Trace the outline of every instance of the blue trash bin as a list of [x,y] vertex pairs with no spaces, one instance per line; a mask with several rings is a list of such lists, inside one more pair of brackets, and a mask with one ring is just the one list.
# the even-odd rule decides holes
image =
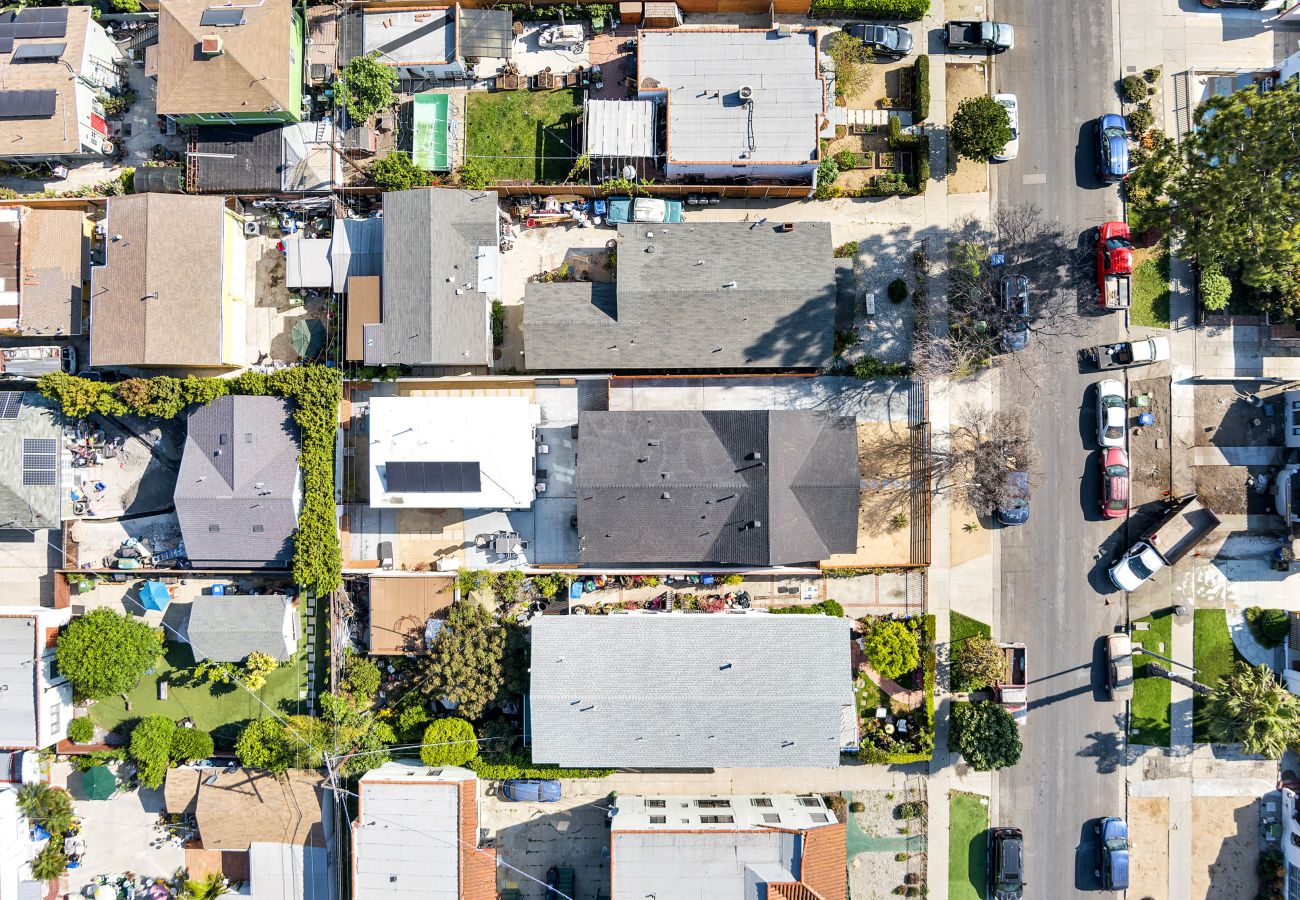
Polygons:
[[1149,412],[1143,412],[1138,417],[1138,424],[1142,426],[1150,426],[1155,424],[1155,419],[1153,414]]

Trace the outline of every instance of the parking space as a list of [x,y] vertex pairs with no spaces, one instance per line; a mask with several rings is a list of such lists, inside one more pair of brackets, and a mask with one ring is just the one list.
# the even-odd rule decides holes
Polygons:
[[574,869],[575,900],[590,900],[608,896],[609,831],[607,825],[608,798],[597,800],[566,797],[554,803],[505,802],[496,797],[494,783],[482,785],[480,800],[480,826],[494,835],[499,857],[526,875],[499,866],[498,887],[519,889],[520,898],[544,898],[547,893],[544,887],[548,869],[554,866]]

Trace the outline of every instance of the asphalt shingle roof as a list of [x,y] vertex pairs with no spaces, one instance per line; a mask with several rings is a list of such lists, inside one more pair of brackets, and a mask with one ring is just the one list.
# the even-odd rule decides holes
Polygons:
[[[196,660],[208,659],[219,662],[241,662],[253,651],[263,652],[282,662],[290,658],[286,647],[285,624],[290,598],[279,595],[254,595],[220,596],[200,595],[193,601],[186,629],[187,636]],[[292,637],[297,637],[297,616],[290,614]]]
[[[24,392],[17,418],[0,419],[0,531],[7,528],[45,529],[57,527],[61,521],[61,468],[58,451],[62,443],[62,431],[59,415],[54,405],[36,392]],[[53,446],[56,450],[53,482],[48,484],[24,484],[23,448],[26,440],[44,441],[46,447]]]
[[839,765],[842,713],[854,703],[848,619],[821,616],[778,616],[751,614],[669,614],[538,617],[531,626],[531,736],[534,762],[583,767],[830,767]]

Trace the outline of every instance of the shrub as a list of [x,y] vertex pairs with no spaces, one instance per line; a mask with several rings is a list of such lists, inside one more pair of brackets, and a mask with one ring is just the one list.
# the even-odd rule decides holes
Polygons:
[[743,576],[737,573],[732,573],[722,577],[722,584],[728,586],[736,586],[742,584],[744,580]]
[[504,305],[501,300],[493,299],[491,307],[491,329],[493,344],[495,346],[501,346],[504,341],[505,332],[504,311]]
[[563,768],[548,764],[533,764],[530,758],[523,753],[514,752],[493,756],[490,761],[481,756],[470,761],[466,766],[472,770],[483,780],[503,780],[517,778],[550,779],[579,779],[608,777],[615,770],[609,769],[585,769]]
[[71,622],[57,640],[56,651],[59,669],[71,681],[78,696],[93,699],[99,699],[132,689],[144,673],[155,665],[162,654],[162,644],[155,630],[146,624],[105,607],[99,607]]
[[898,116],[890,115],[888,119],[887,132],[887,139],[891,148],[895,148],[902,135],[901,127],[901,123]]
[[834,258],[853,258],[857,256],[860,246],[858,241],[849,241],[835,248],[834,253]]
[[172,743],[177,727],[173,720],[162,715],[144,717],[132,730],[129,745],[130,756],[137,766],[140,783],[147,788],[161,788],[170,764]]
[[963,641],[952,648],[952,663],[951,670],[952,686],[955,691],[965,692],[979,690],[992,684],[1002,674],[1004,658],[1002,649],[988,637],[981,635],[975,635]]
[[1217,264],[1210,263],[1201,267],[1199,285],[1202,304],[1207,311],[1216,312],[1227,308],[1232,297],[1232,283],[1222,272]]
[[839,167],[834,158],[826,157],[819,163],[816,174],[815,198],[821,200],[829,199],[838,195],[838,191],[834,188],[834,183],[839,174]]
[[1144,101],[1140,103],[1132,110],[1128,114],[1126,118],[1130,131],[1134,136],[1139,137],[1149,129],[1154,124],[1154,117],[1149,102]]
[[250,691],[259,691],[266,685],[266,675],[278,668],[279,664],[275,658],[265,652],[252,651],[243,663],[243,676],[244,684]]
[[432,184],[433,174],[416,165],[410,155],[404,151],[393,150],[372,163],[369,168],[369,174],[376,186],[382,191],[400,191]]
[[88,716],[82,716],[73,719],[69,724],[68,731],[68,739],[74,743],[85,744],[93,742],[95,731],[93,720]]
[[421,736],[425,724],[429,721],[430,715],[426,707],[421,703],[415,703],[404,708],[398,713],[396,731],[399,739],[403,741],[413,741]]
[[425,764],[431,766],[462,766],[478,756],[478,742],[472,726],[467,720],[455,717],[448,717],[433,721],[424,731],[420,757]]
[[1020,758],[1022,745],[1019,727],[1009,711],[999,705],[987,701],[976,703],[956,703],[952,705],[948,746],[951,752],[959,753],[975,771],[991,771],[1014,765]]
[[234,750],[242,766],[255,769],[263,769],[279,775],[295,764],[296,758],[292,744],[293,739],[279,720],[269,717],[251,721],[240,734]]
[[907,363],[885,362],[869,356],[864,356],[854,362],[852,370],[854,377],[865,380],[882,377],[896,377],[908,375],[909,370]]
[[958,154],[971,160],[986,161],[1003,149],[1011,139],[1010,123],[1007,110],[990,96],[982,95],[962,100],[952,117],[949,135],[952,145]]
[[896,531],[906,528],[909,523],[908,517],[906,513],[898,512],[893,515],[890,520],[890,526],[891,530]]
[[893,620],[877,622],[865,638],[865,653],[872,667],[884,678],[896,679],[908,673],[915,671],[920,663],[920,653],[916,637],[903,623]]
[[471,190],[483,190],[493,181],[493,175],[490,169],[482,162],[472,159],[467,159],[464,163],[456,172],[456,180],[460,187]]
[[928,55],[922,54],[915,59],[913,66],[914,90],[914,101],[913,110],[915,123],[919,123],[928,118],[930,102],[930,91],[929,78],[930,68]]
[[801,614],[824,615],[835,617],[844,617],[843,606],[833,599],[827,599],[816,604],[810,605],[804,605],[773,607],[768,610],[770,614]]
[[63,842],[51,840],[45,846],[30,863],[32,875],[38,881],[54,881],[67,871],[69,861],[63,850]]
[[923,18],[929,10],[931,0],[813,0],[809,15],[819,18],[844,17],[863,18],[888,18],[914,21]]
[[901,278],[895,278],[888,286],[887,292],[889,300],[894,303],[900,303],[907,299],[909,292],[907,282]]
[[170,763],[174,765],[208,758],[214,753],[214,743],[210,734],[197,728],[183,727],[177,727],[173,734],[170,747]]
[[853,813],[862,813],[866,811],[865,803],[858,801],[854,801],[849,804],[849,811]]
[[926,816],[928,807],[926,801],[909,801],[901,803],[897,806],[895,812],[897,817],[904,820],[911,819],[922,818]]
[[1129,75],[1122,79],[1120,83],[1119,94],[1124,102],[1134,104],[1139,102],[1148,96],[1149,87],[1147,83],[1141,76]]
[[890,763],[890,755],[887,751],[873,743],[871,737],[867,737],[862,740],[857,755],[860,762],[869,765],[883,765]]
[[851,170],[856,166],[857,160],[857,156],[853,151],[845,149],[837,153],[834,158],[837,165],[840,170]]
[[1290,628],[1289,616],[1286,611],[1281,609],[1265,609],[1258,607],[1249,607],[1244,612],[1245,619],[1255,639],[1265,647],[1273,648],[1281,645],[1288,639]]
[[1145,69],[1141,77],[1149,84],[1155,85],[1159,80],[1163,69],[1159,66]]
[[352,693],[368,699],[373,698],[379,689],[381,681],[381,674],[379,668],[372,660],[348,649],[345,660],[344,675],[347,689]]
[[567,580],[561,575],[551,574],[533,576],[531,580],[534,590],[542,597],[548,600],[554,598],[562,588],[567,586]]

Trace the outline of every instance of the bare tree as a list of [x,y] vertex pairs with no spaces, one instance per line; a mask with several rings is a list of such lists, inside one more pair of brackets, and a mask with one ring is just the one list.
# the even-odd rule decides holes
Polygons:
[[946,448],[933,471],[950,479],[964,478],[960,488],[967,504],[978,514],[987,515],[1021,497],[1027,497],[1015,473],[1031,474],[1039,467],[1039,457],[1034,445],[1034,434],[1028,423],[1028,412],[1020,407],[1001,410],[990,410],[981,406],[965,405],[959,412],[956,428],[946,436]]

